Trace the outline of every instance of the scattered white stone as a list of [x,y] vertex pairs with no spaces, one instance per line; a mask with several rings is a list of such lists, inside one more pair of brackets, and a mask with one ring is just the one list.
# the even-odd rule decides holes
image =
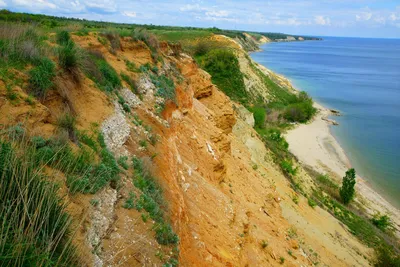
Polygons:
[[106,144],[108,149],[115,153],[122,153],[120,151],[122,147],[128,138],[130,134],[130,126],[126,119],[124,114],[119,104],[115,101],[115,113],[102,124],[101,130],[103,134],[104,138]]
[[120,93],[121,95],[129,106],[132,108],[136,108],[137,107],[141,104],[141,100],[130,90],[127,88],[123,88]]
[[208,151],[213,157],[216,161],[217,159],[215,155],[215,153],[211,146],[207,141],[206,143]]

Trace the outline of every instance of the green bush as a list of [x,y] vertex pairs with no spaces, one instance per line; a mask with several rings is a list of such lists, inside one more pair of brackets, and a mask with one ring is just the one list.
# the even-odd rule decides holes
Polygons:
[[344,204],[347,204],[354,198],[355,192],[356,176],[355,171],[353,168],[346,171],[345,177],[343,177],[342,186],[340,189],[340,195],[342,200]]
[[41,98],[45,96],[47,92],[53,85],[52,81],[55,76],[55,65],[51,60],[47,58],[43,58],[37,66],[33,68],[29,71],[29,85],[34,95]]
[[212,82],[215,84],[233,100],[244,104],[248,102],[248,94],[245,88],[244,82],[243,75],[240,69],[238,60],[233,51],[221,49],[216,49],[211,51],[201,58],[200,61],[201,66],[212,76]]
[[284,118],[289,121],[295,122],[299,122],[303,123],[308,121],[309,120],[315,115],[316,111],[316,110],[313,106],[313,102],[306,92],[300,92],[299,96],[295,97],[295,102],[288,105],[285,109],[284,114]]

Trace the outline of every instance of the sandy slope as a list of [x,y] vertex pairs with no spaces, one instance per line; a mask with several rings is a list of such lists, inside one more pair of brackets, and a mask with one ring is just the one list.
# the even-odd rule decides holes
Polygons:
[[[289,144],[289,148],[292,153],[297,156],[302,163],[310,166],[322,173],[327,173],[339,181],[344,175],[346,171],[351,165],[343,149],[330,132],[331,123],[323,119],[332,114],[330,110],[316,103],[315,107],[319,109],[319,112],[315,119],[309,124],[302,124],[287,132],[285,136]],[[365,200],[368,211],[372,216],[377,211],[384,213],[388,213],[397,226],[400,224],[400,212],[380,195],[372,189],[370,185],[361,177],[357,177],[356,189],[358,194],[357,199],[362,202],[361,195]]]

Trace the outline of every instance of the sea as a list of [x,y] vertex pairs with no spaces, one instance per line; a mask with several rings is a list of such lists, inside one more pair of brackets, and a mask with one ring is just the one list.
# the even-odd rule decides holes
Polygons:
[[340,124],[331,128],[331,132],[346,152],[351,164],[355,169],[357,174],[364,178],[374,189],[396,207],[400,209],[400,39],[380,39],[329,37],[322,37],[323,41],[314,41],[270,43],[261,46],[262,51],[250,54],[254,60],[277,73],[281,74],[288,78],[297,89],[306,91],[317,102],[328,108],[339,110],[343,116],[333,118]]

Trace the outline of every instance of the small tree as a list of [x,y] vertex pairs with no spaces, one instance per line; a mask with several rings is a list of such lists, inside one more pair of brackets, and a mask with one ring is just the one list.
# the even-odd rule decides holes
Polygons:
[[342,200],[344,204],[348,204],[353,198],[355,193],[355,191],[354,187],[356,183],[356,179],[355,170],[352,168],[347,171],[346,172],[345,177],[343,177],[342,186],[340,189],[340,195]]

